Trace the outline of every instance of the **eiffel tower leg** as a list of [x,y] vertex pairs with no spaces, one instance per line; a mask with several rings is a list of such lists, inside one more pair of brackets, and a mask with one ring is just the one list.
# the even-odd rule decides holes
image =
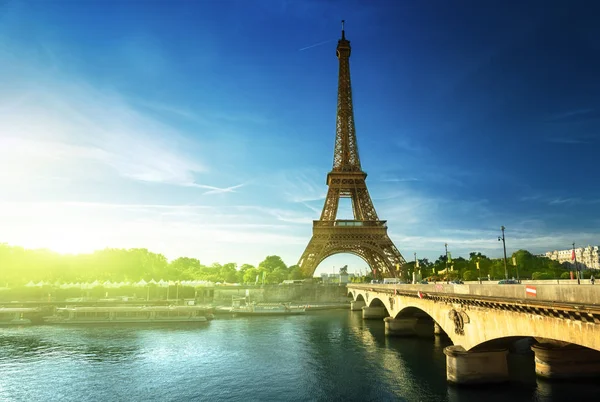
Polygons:
[[326,239],[320,239],[313,235],[299,261],[298,264],[299,267],[304,276],[308,277],[312,277],[316,269],[322,258],[323,252],[326,246]]

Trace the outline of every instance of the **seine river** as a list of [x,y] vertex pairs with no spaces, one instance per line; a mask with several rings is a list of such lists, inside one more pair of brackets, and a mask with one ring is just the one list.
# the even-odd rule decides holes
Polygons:
[[207,324],[172,327],[168,326],[82,327],[36,326],[0,329],[0,401],[320,401],[522,401],[598,400],[600,384],[551,384],[520,375],[522,383],[473,389],[448,386],[445,379],[445,357],[442,351],[448,341],[385,337],[382,321],[362,321],[360,312],[339,310],[286,317],[218,318]]

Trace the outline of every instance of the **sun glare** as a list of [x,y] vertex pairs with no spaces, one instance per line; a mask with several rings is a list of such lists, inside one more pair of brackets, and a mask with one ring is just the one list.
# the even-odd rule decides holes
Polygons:
[[27,239],[23,239],[19,244],[26,248],[33,249],[48,249],[63,254],[78,254],[87,253],[103,248],[100,244],[94,244],[94,240],[82,235],[83,231],[75,231],[68,233],[61,231],[52,230],[47,232],[43,231],[39,231],[35,234],[30,234]]

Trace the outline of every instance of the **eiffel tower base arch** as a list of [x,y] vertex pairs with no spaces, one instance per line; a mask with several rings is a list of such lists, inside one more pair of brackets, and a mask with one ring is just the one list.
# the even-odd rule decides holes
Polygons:
[[398,275],[398,267],[405,263],[405,261],[387,234],[387,228],[384,221],[313,221],[313,235],[299,261],[298,265],[305,276],[311,277],[320,263],[329,256],[341,253],[350,253],[360,257],[380,276],[394,277]]

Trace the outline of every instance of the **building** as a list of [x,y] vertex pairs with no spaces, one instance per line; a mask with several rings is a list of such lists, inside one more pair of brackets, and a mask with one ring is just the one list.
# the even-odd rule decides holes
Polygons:
[[350,279],[355,277],[355,273],[337,274],[332,274],[322,273],[321,275],[322,283],[327,284],[346,284],[352,281]]
[[[580,247],[574,249],[577,261],[583,269],[600,269],[600,253],[599,246],[588,246],[586,247]],[[566,262],[573,263],[572,257],[573,249],[568,249],[566,250],[555,250],[550,252],[546,252],[545,256],[552,260],[555,260],[561,263]]]

